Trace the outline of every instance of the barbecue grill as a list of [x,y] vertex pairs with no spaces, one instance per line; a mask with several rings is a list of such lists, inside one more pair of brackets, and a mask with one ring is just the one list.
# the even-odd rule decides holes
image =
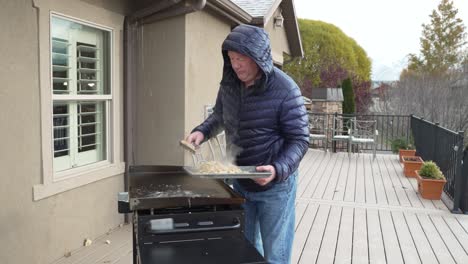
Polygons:
[[244,215],[241,205],[245,200],[221,180],[215,179],[203,179],[190,176],[181,166],[131,166],[128,171],[129,185],[129,192],[119,193],[119,213],[132,213],[133,237],[133,259],[134,264],[162,263],[201,263],[206,264],[233,263],[266,263],[264,259],[244,237]]

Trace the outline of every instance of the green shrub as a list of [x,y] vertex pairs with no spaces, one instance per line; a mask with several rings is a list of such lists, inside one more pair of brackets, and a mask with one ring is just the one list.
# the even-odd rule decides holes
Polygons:
[[343,114],[354,114],[355,112],[355,96],[354,94],[352,82],[350,78],[346,78],[342,83],[342,89],[344,100],[342,104],[342,110]]
[[406,149],[404,150],[411,149],[412,147],[412,145],[404,138],[397,138],[392,140],[391,141],[391,148],[393,153],[398,153],[399,151],[399,149]]
[[440,169],[437,165],[437,164],[432,161],[425,161],[421,167],[419,171],[419,175],[422,177],[432,179],[444,179],[444,177]]

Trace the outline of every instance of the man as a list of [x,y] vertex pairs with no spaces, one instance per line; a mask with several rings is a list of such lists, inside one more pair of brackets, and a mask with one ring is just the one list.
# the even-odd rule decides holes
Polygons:
[[229,34],[221,46],[224,60],[223,74],[213,113],[186,138],[188,142],[198,145],[216,135],[224,129],[226,135],[227,151],[234,155],[236,164],[240,166],[256,166],[257,171],[266,171],[271,173],[270,177],[255,179],[241,179],[234,181],[234,188],[247,199],[244,205],[245,217],[245,236],[270,263],[286,264],[290,262],[294,231],[294,206],[296,191],[297,168],[308,148],[308,118],[300,90],[293,80],[273,64],[269,39],[267,34],[262,28],[246,25],[239,25]]

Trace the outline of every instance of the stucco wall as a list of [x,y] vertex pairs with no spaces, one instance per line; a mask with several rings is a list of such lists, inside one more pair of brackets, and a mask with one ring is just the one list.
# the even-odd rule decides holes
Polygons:
[[274,17],[280,14],[280,9],[277,9],[272,16],[268,22],[265,26],[265,30],[269,33],[270,38],[272,47],[272,54],[274,62],[281,64],[283,63],[283,53],[290,54],[290,51],[284,26],[280,27],[274,26]]
[[[205,105],[210,105],[214,106],[219,85],[222,75],[223,60],[220,46],[230,31],[230,24],[216,17],[205,11],[187,14],[186,25],[187,29],[186,50],[186,86],[185,103],[186,107],[185,112],[185,124],[184,135],[188,135],[194,127],[200,124],[204,119],[204,109]],[[192,163],[192,159],[187,154],[186,161],[190,166]],[[209,148],[205,146],[203,148],[206,156]]]
[[[123,175],[116,176],[90,184],[38,201],[33,201],[33,186],[42,182],[41,140],[41,124],[38,47],[38,13],[31,0],[16,0],[14,1],[1,1],[0,20],[2,31],[0,38],[0,77],[2,84],[0,91],[0,136],[2,143],[0,150],[0,199],[2,206],[0,213],[0,263],[5,264],[18,264],[22,263],[35,264],[49,263],[61,257],[65,253],[80,247],[85,238],[94,238],[119,225],[124,219],[117,213],[116,196],[117,192],[123,189]],[[116,48],[122,50],[118,42]]]
[[136,109],[135,132],[135,164],[160,165],[183,165],[183,152],[178,143],[184,136],[185,109],[184,105],[185,93],[185,16],[181,15],[176,17],[160,21],[140,27],[139,35],[140,41],[137,71],[138,72],[135,105]]

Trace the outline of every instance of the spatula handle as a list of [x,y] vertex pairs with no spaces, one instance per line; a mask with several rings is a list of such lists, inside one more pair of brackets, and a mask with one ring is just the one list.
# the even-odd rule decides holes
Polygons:
[[194,154],[196,153],[196,150],[194,146],[190,143],[184,140],[180,140],[180,145],[187,150]]

